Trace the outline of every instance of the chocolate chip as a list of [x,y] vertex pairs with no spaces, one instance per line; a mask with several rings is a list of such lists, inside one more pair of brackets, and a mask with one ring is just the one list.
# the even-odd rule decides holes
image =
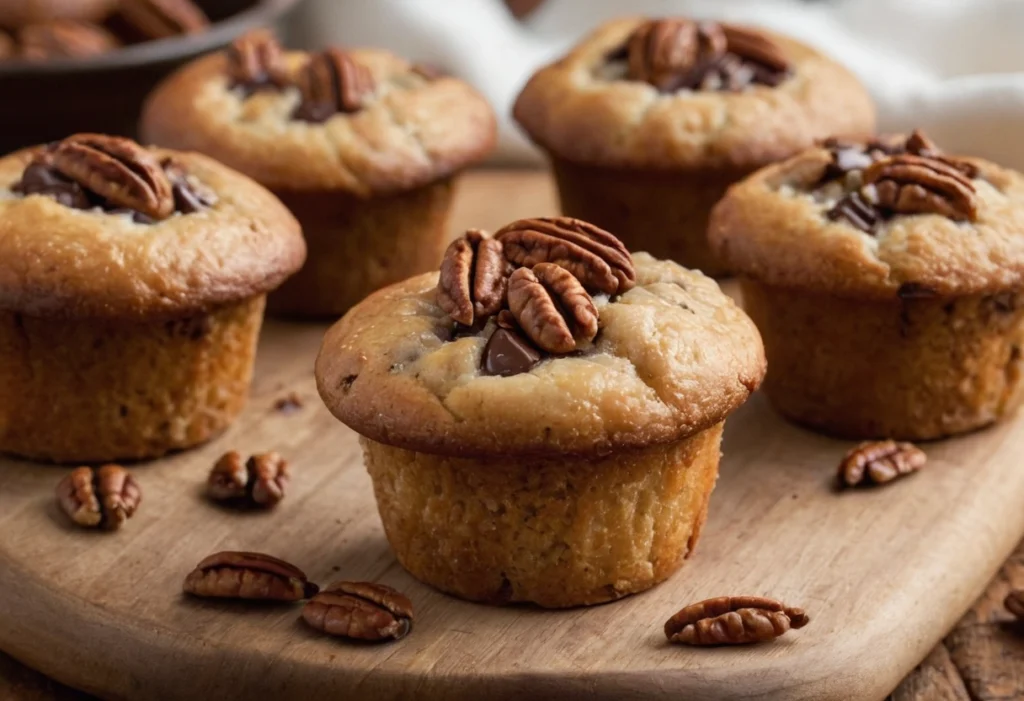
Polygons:
[[541,361],[541,353],[526,339],[515,330],[502,328],[498,328],[492,335],[486,344],[483,355],[483,369],[486,374],[507,377],[527,372]]
[[210,205],[189,186],[187,182],[183,180],[178,180],[173,183],[172,190],[175,202],[175,209],[183,214],[189,214],[201,211]]
[[827,214],[828,218],[833,221],[844,220],[855,227],[867,233],[872,233],[879,220],[879,212],[857,192],[852,192],[841,199]]
[[920,283],[912,282],[905,282],[898,288],[897,295],[900,299],[906,300],[911,299],[928,299],[933,298],[937,295],[936,291]]

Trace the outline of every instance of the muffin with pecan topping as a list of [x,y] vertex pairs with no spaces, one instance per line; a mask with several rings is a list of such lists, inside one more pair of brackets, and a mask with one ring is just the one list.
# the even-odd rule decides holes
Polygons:
[[144,147],[124,138],[81,133],[46,147],[19,152],[0,159],[0,451],[60,462],[96,462],[153,457],[205,441],[229,425],[240,412],[247,397],[266,294],[301,266],[305,252],[298,224],[272,195],[252,181],[203,156]]
[[439,273],[425,274],[379,291],[351,310],[326,336],[315,368],[320,394],[335,416],[359,433],[386,534],[400,562],[417,578],[453,595],[487,603],[532,602],[548,607],[596,604],[650,588],[675,572],[697,543],[717,474],[723,421],[758,387],[766,368],[756,327],[710,278],[642,253],[631,256],[619,239],[593,225],[570,218],[517,220],[492,236],[474,230],[450,245]]
[[708,247],[706,231],[709,212],[728,186],[761,167],[801,152],[818,139],[837,134],[866,135],[874,131],[874,108],[865,90],[847,70],[797,41],[763,31],[726,24],[702,23],[680,18],[652,20],[624,19],[602,26],[562,59],[536,73],[517,99],[513,115],[528,134],[551,157],[564,213],[591,221],[619,234],[631,250],[645,250],[716,276],[728,270]]
[[270,34],[260,33],[242,38],[225,53],[201,59],[169,78],[149,99],[140,128],[147,139],[167,146],[199,150],[247,174],[274,191],[299,218],[310,250],[306,266],[269,300],[272,310],[306,316],[339,315],[374,290],[436,267],[446,244],[445,227],[455,174],[490,151],[496,139],[495,117],[486,102],[466,84],[450,77],[436,76],[384,51],[330,49],[318,54],[283,51]]
[[790,419],[826,432],[852,438],[932,439],[968,431],[992,423],[1016,409],[1024,396],[1020,383],[1024,342],[1024,180],[1021,175],[981,160],[947,156],[919,132],[910,136],[857,143],[832,140],[789,161],[763,170],[734,187],[713,213],[710,237],[720,254],[744,276],[743,293],[747,308],[764,336],[770,367],[765,389],[773,404]]

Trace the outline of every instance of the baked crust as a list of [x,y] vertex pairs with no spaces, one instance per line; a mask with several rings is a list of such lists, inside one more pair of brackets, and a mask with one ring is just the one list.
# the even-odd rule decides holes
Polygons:
[[[141,126],[143,140],[166,146],[203,152],[277,190],[345,190],[364,197],[408,190],[443,178],[490,153],[496,141],[496,120],[488,103],[466,83],[448,76],[430,80],[412,71],[410,63],[385,51],[362,49],[348,52],[371,71],[377,88],[365,108],[350,114],[337,114],[321,124],[290,119],[301,98],[296,87],[259,92],[246,99],[243,92],[230,87],[223,53],[199,59],[176,72],[153,91],[144,109]],[[294,71],[309,57],[304,52],[289,52],[286,59]]]
[[974,180],[979,204],[976,222],[957,222],[937,214],[899,215],[882,222],[871,235],[844,221],[831,221],[825,216],[832,203],[809,195],[831,159],[828,149],[814,148],[785,162],[764,169],[734,186],[713,211],[708,233],[713,248],[735,271],[769,285],[863,299],[894,299],[903,284],[927,289],[937,296],[957,296],[998,292],[1024,287],[1024,176],[979,159],[962,159],[979,167],[981,180]]
[[175,318],[192,315],[260,295],[278,286],[304,263],[305,246],[298,223],[281,203],[264,188],[203,155],[154,149],[159,158],[171,156],[217,195],[218,202],[202,212],[176,216],[151,224],[137,224],[128,216],[68,208],[51,197],[40,195],[21,196],[10,191],[34,153],[27,149],[0,159],[0,309],[35,316],[92,317],[131,319]]
[[480,333],[450,341],[451,319],[435,304],[436,273],[422,275],[379,291],[358,305],[327,333],[316,364],[317,387],[329,410],[346,425],[374,441],[409,450],[464,457],[606,454],[618,449],[676,441],[719,423],[758,387],[765,373],[764,349],[754,324],[713,281],[699,273],[642,253],[634,255],[638,285],[612,303],[600,295],[595,299],[600,315],[600,331],[594,344],[578,354],[547,359],[528,372],[509,377],[485,376],[481,371],[481,356],[494,321]]
[[738,93],[687,91],[664,94],[645,82],[607,79],[601,75],[608,54],[621,47],[645,18],[618,19],[600,27],[562,59],[535,73],[516,101],[513,115],[537,144],[567,160],[590,165],[644,169],[693,170],[711,168],[743,172],[788,157],[812,145],[816,140],[833,135],[866,135],[874,131],[875,111],[867,91],[847,69],[793,39],[763,31],[778,44],[794,68],[794,75],[776,88],[754,86]]
[[0,4],[0,27],[14,28],[36,23],[61,19],[84,20],[99,20],[105,17],[116,7],[118,0],[6,0]]

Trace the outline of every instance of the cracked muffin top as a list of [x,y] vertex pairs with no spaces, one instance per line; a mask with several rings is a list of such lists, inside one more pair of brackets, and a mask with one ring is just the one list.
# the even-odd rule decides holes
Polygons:
[[48,146],[20,151],[0,159],[0,310],[43,316],[155,319],[187,316],[258,295],[275,288],[301,266],[306,255],[300,227],[284,206],[262,186],[202,155],[141,146],[127,139],[96,134],[78,134]]
[[450,244],[440,271],[419,276],[374,293],[348,313],[325,337],[316,365],[317,386],[327,406],[342,422],[372,440],[406,449],[457,456],[595,454],[677,440],[717,424],[746,400],[764,378],[765,360],[760,336],[751,321],[711,278],[641,252],[632,256],[612,234],[579,220],[563,218],[518,220],[491,235],[474,230]]
[[535,142],[566,160],[589,165],[625,168],[684,170],[706,168],[747,171],[790,156],[812,145],[816,139],[838,134],[865,136],[874,132],[874,107],[866,91],[848,70],[801,43],[764,30],[677,18],[657,19],[630,18],[613,21],[599,28],[562,59],[536,73],[522,91],[513,109],[515,118]]
[[714,210],[708,232],[712,245],[734,270],[765,283],[795,289],[808,289],[857,298],[925,297],[991,293],[1024,287],[1024,177],[983,160],[946,155],[920,131],[908,136],[877,138],[863,143],[833,139],[788,161],[764,169],[734,186]]
[[170,147],[200,151],[276,190],[343,190],[364,197],[408,190],[441,179],[490,153],[496,140],[496,118],[486,101],[464,82],[412,64],[383,50],[331,48],[321,53],[285,52],[268,32],[259,32],[242,37],[225,52],[196,60],[164,81],[147,100],[141,125],[144,140]]

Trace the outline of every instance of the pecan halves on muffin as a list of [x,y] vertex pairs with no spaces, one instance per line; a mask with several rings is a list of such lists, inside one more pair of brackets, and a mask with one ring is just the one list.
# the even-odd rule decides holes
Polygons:
[[519,266],[532,267],[540,263],[553,263],[571,272],[587,290],[611,294],[622,294],[636,285],[636,274],[632,257],[622,242],[607,231],[581,220],[568,217],[520,219],[495,232],[494,238],[502,242],[506,258]]
[[577,346],[577,340],[590,341],[597,335],[599,318],[597,310],[590,296],[576,277],[566,269],[551,263],[540,263],[531,268],[519,268],[510,276],[508,286],[508,299],[510,310],[525,333],[538,347],[549,352],[562,354],[574,351]]
[[865,192],[870,198],[872,191],[876,202],[880,208],[902,214],[938,214],[957,221],[976,220],[978,207],[976,189],[970,178],[955,167],[937,159],[908,154],[902,154],[880,159],[864,170]]
[[244,35],[233,42],[226,52],[228,73],[233,85],[242,87],[248,90],[256,90],[266,87],[285,87],[290,81],[282,47],[273,33],[268,30],[255,30]]
[[202,560],[183,582],[183,592],[200,597],[227,598],[274,601],[298,601],[315,595],[319,589],[316,584],[309,582],[304,572],[293,565],[277,558],[262,553],[226,551],[214,554]]
[[437,293],[437,303],[453,320],[465,326],[472,326],[474,321],[494,315],[501,309],[504,301],[510,267],[504,256],[501,242],[487,236],[480,230],[470,230],[463,236],[453,241],[446,251],[441,265]]
[[135,210],[155,219],[166,219],[174,210],[174,198],[170,181],[157,159],[147,150],[129,139],[95,134],[80,134],[68,138],[58,144],[51,154],[52,164],[57,171],[116,206]]
[[368,68],[359,62],[349,53],[337,48],[330,48],[323,52],[311,56],[308,63],[300,73],[298,83],[302,96],[302,101],[295,114],[295,118],[313,122],[322,122],[339,113],[351,113],[362,109],[375,89],[375,82]]
[[200,33],[206,30],[210,23],[209,19],[200,7],[191,0],[122,0],[119,10],[119,16],[132,32],[146,39],[160,39],[179,35]]
[[18,30],[18,42],[21,48],[21,57],[27,60],[45,60],[59,58],[84,58],[105,53],[118,47],[120,43],[115,36],[102,27],[86,22],[67,20],[57,20],[49,23],[28,25]]
[[107,530],[117,530],[135,513],[142,499],[141,489],[132,475],[119,465],[107,465],[95,470],[88,467],[76,468],[57,485],[56,496],[60,507],[77,525],[88,528],[101,527]]
[[335,582],[313,597],[303,608],[302,617],[313,628],[338,637],[376,642],[401,639],[410,632],[412,625],[413,609],[411,601],[407,597],[391,587],[382,584],[362,582]]
[[926,464],[927,456],[923,451],[911,443],[887,440],[875,442],[865,442],[858,445],[847,454],[839,466],[838,480],[842,486],[856,486],[866,484],[883,484],[920,469]]
[[701,646],[757,643],[775,639],[791,629],[800,629],[810,621],[803,609],[785,606],[780,602],[763,597],[741,596],[713,598],[685,607],[674,615],[665,623],[664,632],[670,642]]
[[725,35],[716,23],[699,23],[685,18],[666,18],[645,22],[632,33],[627,46],[628,75],[631,79],[647,82],[663,92],[668,92],[684,87],[693,87],[700,81],[696,74],[724,55],[727,47]]

